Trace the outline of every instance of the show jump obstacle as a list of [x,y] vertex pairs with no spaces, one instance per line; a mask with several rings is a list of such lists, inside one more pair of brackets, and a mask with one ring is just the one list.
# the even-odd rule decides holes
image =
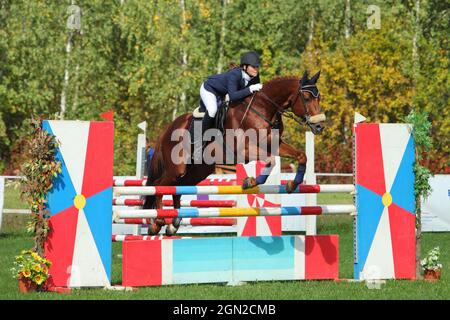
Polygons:
[[[276,207],[268,208],[188,208],[122,212],[114,218],[123,223],[128,219],[144,219],[164,216],[172,218],[178,216],[194,219],[206,217],[319,214],[327,210],[340,210],[355,211],[354,248],[355,279],[413,279],[415,275],[415,249],[414,178],[412,168],[414,161],[414,145],[409,125],[401,124],[355,124],[354,131],[355,186],[301,186],[297,192],[325,192],[345,188],[356,191],[355,206]],[[110,286],[111,280],[111,233],[113,186],[113,122],[44,121],[44,129],[55,135],[61,143],[56,156],[63,166],[62,174],[55,179],[54,188],[48,197],[51,231],[45,245],[46,255],[53,263],[50,272],[52,276],[50,285],[76,287]],[[191,283],[251,281],[259,280],[338,279],[338,235],[300,236],[281,236],[199,238],[161,237],[139,240],[123,237],[116,240],[123,241],[123,285],[132,286]],[[215,192],[252,193],[279,193],[284,191],[281,185],[264,185],[249,191],[236,187],[224,189],[217,187],[173,187],[140,189],[144,192],[168,194],[183,192],[211,194]],[[127,193],[120,186],[114,193]]]

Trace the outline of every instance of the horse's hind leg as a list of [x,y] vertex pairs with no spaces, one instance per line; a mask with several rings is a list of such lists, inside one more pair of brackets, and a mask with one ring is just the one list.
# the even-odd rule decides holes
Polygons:
[[[167,225],[166,230],[166,235],[171,236],[175,234],[178,230],[181,222],[181,218],[177,218],[179,217],[172,219],[172,223]],[[174,209],[180,209],[181,207],[181,195],[174,195],[172,196],[173,200]]]
[[[148,230],[147,234],[148,233],[150,235],[157,235],[160,231],[162,227],[165,223],[164,219],[160,218],[155,218],[157,219],[149,219],[153,222],[149,225]],[[156,196],[156,206],[155,204],[156,209],[158,209],[162,208],[162,196]]]
[[[152,221],[152,222],[148,229],[148,234],[151,235],[155,235],[159,233],[162,227],[162,226],[166,225],[165,219],[163,218],[158,218],[150,220]],[[163,178],[156,181],[155,180],[155,185],[160,186],[164,186],[173,185],[173,184],[175,180],[171,178]],[[155,196],[155,209],[161,209],[163,208],[163,204],[162,200],[163,196]]]
[[[155,185],[162,186],[171,186],[176,185],[176,176],[175,176],[171,174],[169,177],[164,177],[160,179],[159,179]],[[158,196],[160,197],[157,197],[156,205],[156,209],[161,209],[163,208],[162,201],[163,196]],[[155,220],[155,224],[161,227],[166,224],[166,222],[164,218],[158,218],[156,219]],[[173,196],[174,202],[174,207],[177,208],[176,206],[177,204],[175,200],[177,196]],[[178,209],[180,205],[179,197],[178,200]],[[169,236],[170,231],[170,229],[168,234],[167,228],[166,229],[166,235],[167,233]],[[170,172],[173,173],[174,169]],[[169,227],[172,224],[166,226]],[[178,228],[176,228],[175,231],[176,232]]]

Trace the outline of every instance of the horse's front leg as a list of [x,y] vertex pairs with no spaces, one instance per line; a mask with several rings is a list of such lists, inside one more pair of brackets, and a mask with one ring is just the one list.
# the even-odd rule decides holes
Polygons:
[[294,159],[298,161],[298,166],[296,174],[294,180],[290,180],[286,185],[286,192],[289,193],[293,192],[298,186],[300,184],[303,182],[306,169],[307,158],[305,152],[296,149],[282,141],[281,140],[279,147],[279,153],[280,157],[284,157]]
[[270,156],[266,161],[266,162],[265,166],[261,172],[256,178],[252,177],[247,177],[243,179],[242,186],[243,189],[248,189],[254,187],[258,185],[264,184],[271,173],[273,168],[275,165],[275,158],[274,156]]
[[[256,178],[252,177],[247,177],[243,179],[242,186],[243,189],[247,189],[252,188],[265,183],[267,179],[271,173],[276,163],[275,157],[268,152],[268,148],[270,148],[268,141],[272,141],[271,135],[267,135],[265,139],[266,144],[261,145],[257,143],[253,144],[249,143],[246,147],[247,147],[246,154],[247,155],[246,160],[256,159],[265,161],[265,165],[260,174]],[[261,140],[260,143],[265,141]]]

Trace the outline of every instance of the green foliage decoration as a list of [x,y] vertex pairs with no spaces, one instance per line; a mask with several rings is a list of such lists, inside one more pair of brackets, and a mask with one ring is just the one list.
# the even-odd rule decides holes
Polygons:
[[47,196],[49,192],[53,187],[53,181],[61,172],[61,163],[55,159],[55,155],[59,144],[55,137],[42,129],[42,121],[37,119],[32,119],[30,127],[30,138],[27,142],[25,153],[26,159],[21,168],[24,179],[20,180],[20,186],[21,196],[28,204],[31,210],[31,218],[27,226],[27,231],[34,234],[35,246],[32,250],[43,256],[44,254],[44,243],[49,230],[47,219],[50,213],[46,210]]
[[416,160],[414,165],[415,183],[414,187],[416,207],[416,277],[421,279],[423,271],[420,260],[421,252],[421,240],[422,236],[421,227],[421,199],[426,199],[432,191],[429,182],[431,175],[430,170],[420,164],[424,156],[432,146],[432,140],[430,135],[431,123],[428,119],[428,114],[423,111],[412,110],[404,120],[412,125],[412,133],[414,138],[416,150]]
[[413,125],[412,133],[414,138],[416,149],[416,161],[414,166],[415,180],[415,193],[416,199],[421,197],[425,199],[429,196],[432,190],[429,184],[429,179],[431,176],[431,171],[426,167],[421,165],[421,161],[423,160],[424,156],[432,147],[432,141],[430,133],[431,127],[431,123],[428,119],[428,114],[425,112],[415,111],[413,110],[405,119],[405,121]]

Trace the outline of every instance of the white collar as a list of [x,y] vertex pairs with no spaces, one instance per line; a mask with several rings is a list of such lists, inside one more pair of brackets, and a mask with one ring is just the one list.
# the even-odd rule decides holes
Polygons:
[[251,79],[250,75],[249,75],[244,71],[242,69],[241,73],[242,71],[242,76],[245,82],[245,85],[247,85],[247,84]]

